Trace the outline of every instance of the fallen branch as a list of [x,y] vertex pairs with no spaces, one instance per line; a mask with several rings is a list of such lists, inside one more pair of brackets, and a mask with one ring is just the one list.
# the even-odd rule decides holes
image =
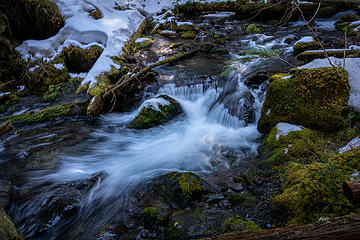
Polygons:
[[127,75],[123,75],[121,79],[119,79],[117,83],[108,87],[103,96],[104,98],[108,97],[111,93],[124,86],[130,82],[134,80],[138,79],[143,75],[150,71],[152,69],[161,65],[174,62],[178,60],[192,55],[199,51],[199,48],[195,50],[176,54],[176,55],[166,58],[163,60],[159,61],[144,68],[142,70],[135,74],[130,77]]

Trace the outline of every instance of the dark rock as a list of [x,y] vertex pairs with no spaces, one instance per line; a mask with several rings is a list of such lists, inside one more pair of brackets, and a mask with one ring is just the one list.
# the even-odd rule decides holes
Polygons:
[[244,190],[244,188],[242,184],[243,183],[233,183],[235,184],[231,184],[230,187],[233,191],[238,192],[240,192]]
[[175,212],[172,216],[169,224],[168,239],[184,239],[201,237],[212,236],[220,234],[224,228],[224,224],[225,220],[232,216],[231,212],[226,210],[210,209],[204,209],[200,208],[193,210],[185,211],[181,211]]
[[252,88],[256,88],[258,87],[264,82],[269,79],[269,77],[266,73],[262,73],[260,72],[255,75],[248,78],[245,82],[246,85]]
[[8,181],[0,180],[0,205],[4,207],[6,210],[9,207],[10,201],[11,183]]
[[161,196],[167,201],[172,204],[178,207],[183,208],[187,207],[189,202],[195,200],[199,200],[203,194],[213,191],[212,190],[211,186],[202,178],[190,172],[180,173],[176,172],[172,172],[165,175],[163,175],[154,179],[152,185],[153,190]]

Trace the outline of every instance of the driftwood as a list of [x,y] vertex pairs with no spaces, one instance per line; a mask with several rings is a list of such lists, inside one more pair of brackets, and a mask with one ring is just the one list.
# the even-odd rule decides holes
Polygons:
[[195,50],[181,53],[179,53],[173,56],[166,58],[163,60],[159,61],[144,68],[142,70],[130,77],[128,75],[124,75],[121,79],[119,79],[117,83],[108,87],[103,96],[103,97],[107,97],[111,94],[112,94],[118,89],[135,80],[137,81],[139,79],[148,72],[152,69],[159,66],[167,63],[171,63],[183,58],[185,58],[194,54],[200,50],[198,49]]
[[355,215],[352,215],[341,217],[334,218],[325,220],[317,223],[300,226],[296,226],[283,228],[278,228],[269,230],[234,233],[221,235],[213,238],[208,238],[205,240],[236,240],[240,239],[245,240],[261,240],[296,239],[305,239],[328,240],[342,239],[347,240],[358,240],[360,237],[360,215],[359,214]]
[[344,196],[345,195],[353,204],[360,204],[360,180],[356,180],[352,181],[348,181],[343,183]]

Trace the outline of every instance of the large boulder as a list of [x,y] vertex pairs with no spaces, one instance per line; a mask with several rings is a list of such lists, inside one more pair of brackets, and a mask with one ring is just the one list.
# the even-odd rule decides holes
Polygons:
[[325,68],[307,69],[301,69],[294,72],[293,76],[285,78],[281,78],[273,81],[268,88],[266,96],[261,113],[261,117],[258,124],[258,130],[262,133],[267,133],[280,122],[284,122],[301,125],[309,128],[327,131],[334,131],[339,129],[346,124],[344,117],[348,108],[349,88],[347,72],[343,69]]
[[147,100],[143,104],[140,108],[140,110],[138,114],[135,118],[130,124],[130,128],[137,129],[145,129],[157,126],[169,121],[178,115],[182,113],[182,110],[180,105],[177,101],[170,97],[166,95],[161,95],[156,98]]

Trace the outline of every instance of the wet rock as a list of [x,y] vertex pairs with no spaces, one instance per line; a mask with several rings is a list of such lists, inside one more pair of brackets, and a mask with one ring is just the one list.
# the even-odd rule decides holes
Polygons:
[[9,181],[0,180],[0,206],[3,206],[6,210],[9,206],[10,202],[10,197],[11,185]]
[[231,212],[226,210],[212,209],[207,209],[197,208],[199,209],[181,211],[175,212],[172,216],[169,224],[169,228],[167,236],[168,239],[184,239],[201,237],[218,235],[223,231],[224,225],[225,220],[231,216]]
[[9,120],[0,124],[0,136],[6,133],[14,130],[14,128],[11,121]]
[[60,55],[60,57],[64,59],[65,64],[70,73],[78,73],[87,72],[90,70],[102,53],[104,51],[98,46],[91,46],[91,47],[87,49],[83,49],[79,47],[74,46],[70,46],[70,47],[64,49]]
[[157,126],[162,124],[171,120],[178,115],[182,113],[182,110],[180,104],[172,98],[166,95],[161,95],[156,98],[145,101],[141,107],[140,111],[133,121],[130,124],[130,128],[139,129],[145,129]]
[[221,201],[225,199],[225,196],[221,194],[210,194],[203,197],[204,202],[209,203],[216,203]]
[[190,172],[178,173],[180,172],[173,172],[163,175],[154,179],[152,185],[153,190],[161,196],[168,202],[173,204],[176,207],[184,208],[188,205],[190,201],[196,200],[200,200],[201,196],[206,193],[211,192],[212,190],[211,186],[202,178],[195,174]]
[[230,193],[227,198],[228,198],[231,204],[235,206],[246,207],[252,207],[256,205],[256,199],[251,193],[247,192],[244,192],[240,193]]
[[315,69],[303,69],[295,71],[293,76],[289,78],[276,80],[271,83],[267,91],[266,98],[261,112],[261,116],[258,125],[258,130],[263,133],[268,133],[277,123],[282,122],[296,124],[315,129],[326,131],[334,131],[339,129],[345,125],[345,112],[348,105],[349,92],[348,75],[346,71],[342,69],[336,70],[332,68],[317,68]]
[[230,189],[231,189],[236,192],[240,192],[244,190],[244,188],[242,184],[243,183],[234,183],[230,185]]
[[4,210],[2,206],[0,206],[0,240],[19,240],[24,239],[20,234],[13,223],[10,218]]
[[295,43],[294,48],[293,46],[294,54],[297,55],[305,51],[310,50],[314,50],[319,49],[319,45],[318,44],[312,37],[308,36],[309,37],[304,37]]
[[258,87],[264,82],[268,79],[269,79],[269,76],[265,73],[260,72],[253,76],[252,76],[245,81],[245,84],[250,87],[252,88],[256,88]]

